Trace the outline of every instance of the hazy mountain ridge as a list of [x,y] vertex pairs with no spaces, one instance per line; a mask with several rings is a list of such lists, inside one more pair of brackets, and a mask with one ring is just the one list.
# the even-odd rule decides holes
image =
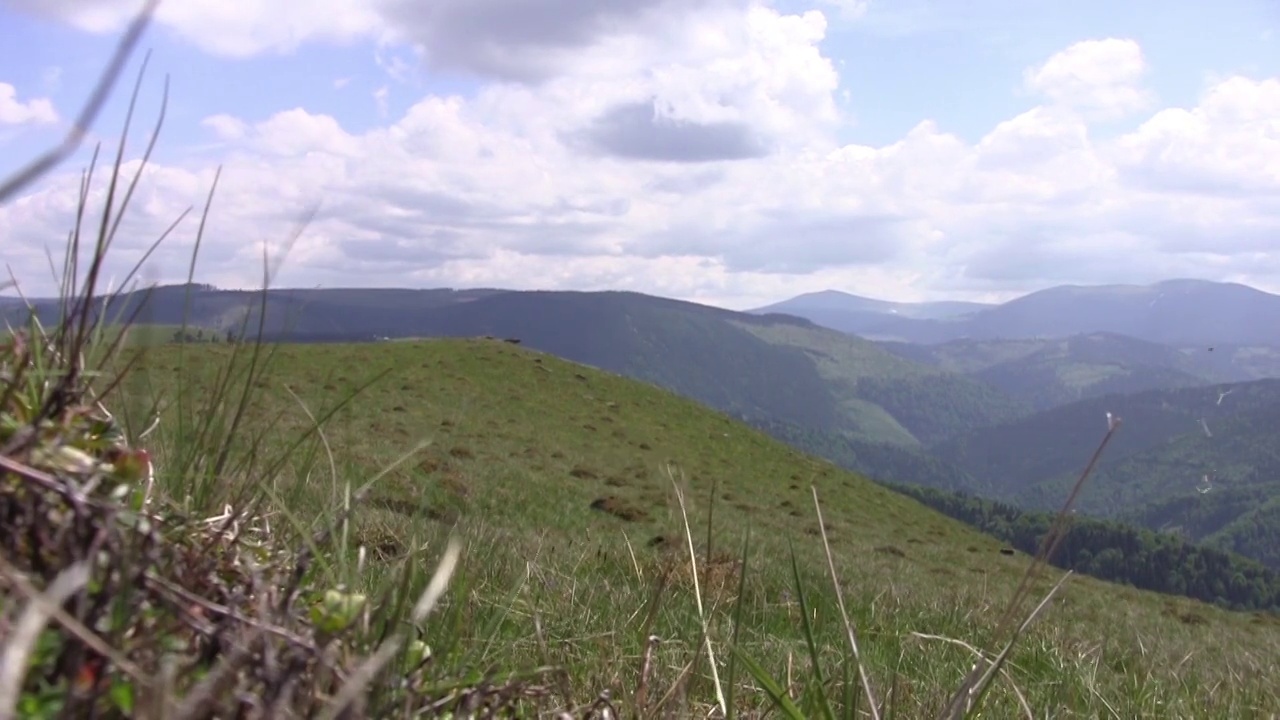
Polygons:
[[[1280,296],[1239,284],[1183,279],[1173,279],[1147,285],[1059,286],[1037,291],[997,305],[977,308],[967,313],[941,316],[919,313],[878,311],[859,297],[838,308],[828,301],[818,313],[808,307],[802,296],[768,306],[807,318],[837,329],[877,339],[933,344],[962,339],[987,339],[1052,338],[1100,332],[1114,333],[1158,343],[1180,345],[1209,345],[1214,344],[1280,346]],[[831,302],[839,296],[830,295],[823,298]]]

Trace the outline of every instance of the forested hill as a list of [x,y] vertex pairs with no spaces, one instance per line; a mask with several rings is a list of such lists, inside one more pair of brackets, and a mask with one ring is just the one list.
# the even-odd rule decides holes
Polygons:
[[[1137,528],[1119,523],[1075,515],[1056,553],[1048,560],[1055,566],[1114,582],[1163,593],[1183,595],[1236,610],[1266,610],[1280,613],[1280,573],[1243,556],[1189,542],[1176,535]],[[1053,513],[1025,511],[1004,503],[930,488],[893,484],[891,488],[916,499],[930,507],[993,536],[1026,553],[1036,555],[1054,520]]]

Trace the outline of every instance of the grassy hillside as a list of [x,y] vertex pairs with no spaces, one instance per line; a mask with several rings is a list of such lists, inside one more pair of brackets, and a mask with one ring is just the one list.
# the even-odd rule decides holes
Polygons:
[[[823,655],[839,654],[844,632],[834,618],[808,486],[815,485],[871,671],[884,682],[895,673],[905,717],[927,715],[972,662],[967,651],[931,635],[984,643],[1027,558],[999,553],[999,543],[896,493],[798,452],[731,419],[656,388],[498,342],[473,340],[347,345],[279,346],[266,373],[251,382],[255,394],[234,457],[270,459],[293,432],[310,424],[302,407],[320,418],[371,377],[379,379],[331,415],[325,433],[326,448],[286,474],[296,480],[276,489],[292,518],[305,523],[341,497],[343,482],[366,480],[422,437],[431,444],[410,462],[380,478],[354,516],[353,539],[381,558],[401,557],[409,547],[457,527],[467,538],[462,587],[442,601],[448,609],[430,631],[506,666],[544,662],[531,618],[538,613],[554,662],[567,664],[574,687],[627,691],[650,630],[665,640],[660,666],[678,670],[695,642],[698,615],[687,583],[654,596],[655,571],[684,542],[671,476],[685,491],[699,551],[711,558],[706,600],[725,608],[744,531],[752,532],[742,644],[778,677],[803,649],[786,553],[793,542]],[[1226,613],[1201,604],[1074,577],[1013,655],[1009,672],[1038,715],[1057,707],[1090,713],[1108,703],[1124,716],[1162,710],[1247,714],[1249,707],[1280,707],[1274,694],[1280,629],[1258,616]],[[158,465],[198,475],[203,459],[180,457],[197,418],[211,414],[200,405],[233,347],[204,345],[150,348],[118,398],[138,423],[150,397],[169,398],[153,436]],[[1018,701],[1006,682],[993,690],[992,712],[1017,713]],[[705,699],[710,688],[704,670],[687,692]],[[225,472],[232,483],[243,467],[231,462]],[[710,519],[712,548],[700,538]],[[742,702],[762,703],[760,694],[747,693]],[[663,600],[644,622],[656,596]]]

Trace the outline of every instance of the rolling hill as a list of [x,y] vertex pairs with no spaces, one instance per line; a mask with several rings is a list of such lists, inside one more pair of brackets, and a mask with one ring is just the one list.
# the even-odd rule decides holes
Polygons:
[[1280,425],[1280,380],[1260,380],[1246,383],[1112,395],[1064,405],[1017,421],[979,429],[930,447],[933,457],[960,470],[973,484],[966,491],[1032,509],[1055,509],[1076,479],[1096,440],[1107,411],[1122,417],[1124,424],[1076,502],[1079,512],[1163,531],[1174,531],[1186,538],[1243,554],[1280,568],[1280,554],[1274,541],[1280,534],[1280,454],[1274,430]]
[[1150,391],[1123,395],[1110,395],[1067,404],[1020,419],[977,429],[932,446],[931,451],[939,458],[957,465],[980,483],[973,490],[987,497],[1017,502],[1027,500],[1038,484],[1079,472],[1095,446],[1108,412],[1123,418],[1123,430],[1116,435],[1099,467],[1100,472],[1129,456],[1158,446],[1181,436],[1203,435],[1202,419],[1211,430],[1242,414],[1267,409],[1280,400],[1280,380],[1263,380],[1239,384]]
[[[1280,458],[1275,429],[1280,426],[1280,397],[1264,403],[1242,402],[1240,409],[1208,424],[1211,432],[1185,432],[1104,465],[1079,499],[1080,511],[1171,532],[1206,545],[1239,552],[1280,570]],[[1063,474],[1022,492],[1023,505],[1042,505],[1068,482]]]

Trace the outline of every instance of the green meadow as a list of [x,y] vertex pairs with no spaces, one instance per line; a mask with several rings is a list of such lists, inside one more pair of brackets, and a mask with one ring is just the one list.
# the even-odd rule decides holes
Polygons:
[[[175,344],[126,350],[117,361],[130,367],[108,401],[148,434],[164,494],[208,512],[230,498],[262,497],[258,507],[275,526],[309,533],[361,486],[369,488],[353,509],[344,543],[327,558],[329,579],[378,597],[417,548],[437,552],[451,532],[465,541],[460,563],[425,636],[440,660],[457,669],[561,667],[555,684],[566,706],[606,691],[625,707],[705,716],[731,692],[736,709],[755,715],[774,703],[729,647],[735,645],[794,698],[817,703],[818,686],[851,687],[850,647],[824,552],[824,532],[872,691],[902,717],[935,716],[981,653],[995,654],[1002,646],[997,624],[1032,558],[1005,554],[997,542],[870,481],[803,454],[706,408],[660,389],[497,341],[476,339],[339,345],[271,345],[254,354],[231,344]],[[983,703],[982,716],[1266,717],[1280,709],[1280,622],[1272,616],[1226,610],[1071,575],[1021,636]],[[1043,568],[1020,618],[1063,576],[1059,570]],[[202,448],[222,436],[230,458],[214,478]]]

